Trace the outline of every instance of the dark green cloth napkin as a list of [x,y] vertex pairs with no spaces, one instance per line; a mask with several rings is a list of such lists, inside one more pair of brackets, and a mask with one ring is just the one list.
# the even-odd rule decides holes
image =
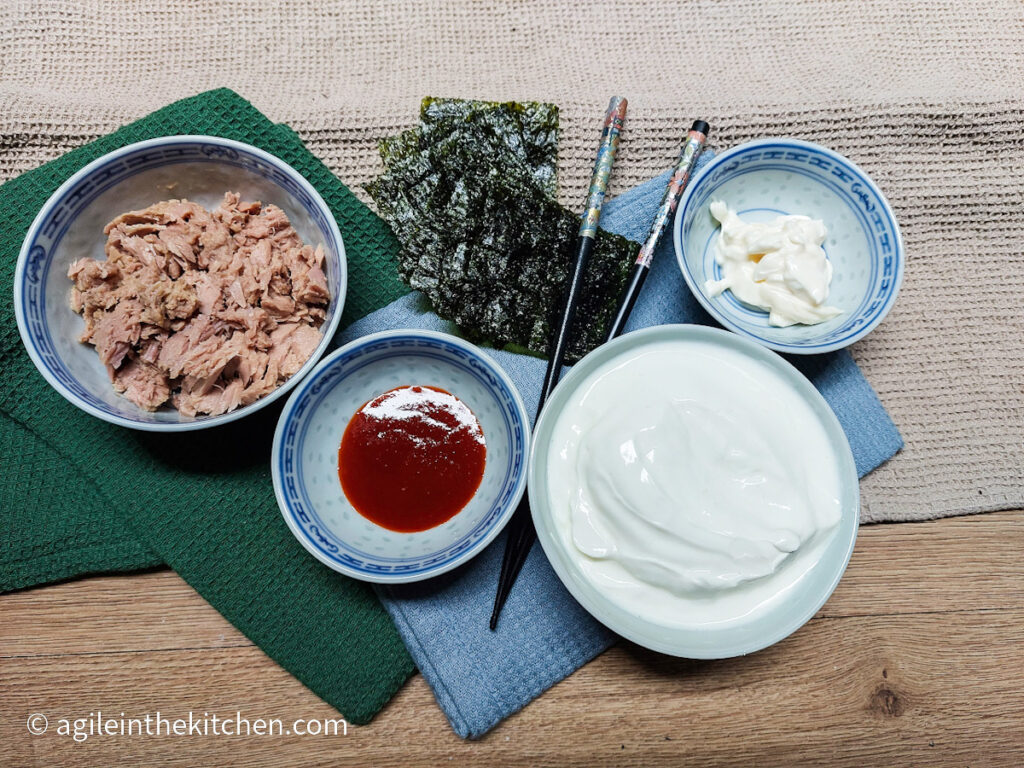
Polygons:
[[61,183],[91,160],[128,143],[171,134],[211,134],[253,144],[285,160],[306,177],[331,206],[345,241],[350,276],[342,327],[407,292],[396,274],[397,243],[388,226],[353,196],[286,126],[276,125],[231,90],[220,89],[182,100],[0,186],[0,563],[0,592],[102,571],[128,571],[167,563],[265,652],[353,722],[366,722],[385,704],[414,669],[392,623],[369,587],[324,568],[295,541],[277,508],[271,481],[270,450],[279,404],[217,429],[169,435],[139,432],[112,426],[81,412],[53,391],[31,363],[18,336],[12,303],[14,270],[21,243],[38,210]]

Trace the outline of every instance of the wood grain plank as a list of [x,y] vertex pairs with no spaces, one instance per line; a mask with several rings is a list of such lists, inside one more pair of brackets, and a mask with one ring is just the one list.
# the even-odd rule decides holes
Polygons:
[[1024,511],[1015,510],[916,523],[883,524],[862,526],[849,566],[834,594],[819,614],[832,617],[1024,607]]
[[476,743],[461,742],[452,733],[422,678],[414,678],[369,727],[350,727],[348,736],[202,737],[93,737],[81,745],[52,733],[30,737],[23,721],[33,711],[59,716],[86,716],[91,712],[161,713],[171,717],[208,712],[270,718],[334,718],[338,714],[256,649],[172,572],[95,578],[0,597],[0,764],[7,766],[81,766],[103,764],[192,765],[243,762],[252,766],[320,765],[515,764],[566,766],[605,764],[804,765],[827,759],[834,765],[1019,765],[1024,763],[1024,576],[1024,511],[923,523],[864,527],[845,579],[818,617],[780,645],[746,658],[713,662],[678,661],[628,645],[607,652]]
[[[851,562],[837,590],[819,614],[832,617],[977,609],[1024,608],[1024,511],[1012,511],[929,522],[863,526]],[[173,572],[163,571],[126,576],[102,576],[0,596],[0,656],[15,656],[238,646],[252,644]]]
[[616,648],[559,685],[477,743],[461,742],[451,733],[421,678],[415,679],[370,727],[350,727],[348,737],[93,737],[80,744],[54,734],[31,737],[23,727],[27,713],[41,710],[51,718],[96,712],[162,713],[169,718],[204,712],[284,719],[335,717],[333,711],[254,648],[138,652],[84,656],[7,659],[0,663],[0,739],[12,766],[131,764],[181,766],[230,763],[244,751],[247,766],[439,764],[453,758],[459,765],[524,764],[543,766],[589,766],[597,764],[803,765],[827,757],[834,765],[1016,765],[1024,751],[1024,643],[1021,639],[1024,611],[1006,610],[882,617],[819,618],[773,649],[741,659],[699,663],[671,659],[630,646]]
[[0,657],[11,656],[114,652],[251,645],[250,641],[229,623],[173,571],[164,570],[130,575],[93,577],[0,596]]

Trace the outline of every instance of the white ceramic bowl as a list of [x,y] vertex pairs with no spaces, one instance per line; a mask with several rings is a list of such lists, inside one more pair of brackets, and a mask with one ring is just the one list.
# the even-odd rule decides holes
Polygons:
[[[272,460],[273,480],[279,506],[291,531],[309,552],[334,570],[364,581],[395,583],[418,581],[452,570],[482,550],[503,528],[524,494],[531,424],[520,396],[508,375],[488,356],[469,342],[446,334],[411,329],[374,333],[345,345],[328,356],[293,393],[283,409],[274,438]],[[388,530],[363,517],[347,500],[339,482],[337,454],[342,435],[352,415],[368,400],[402,385],[427,385],[442,388],[465,402],[479,420],[486,443],[486,465],[481,485],[469,503],[449,521],[425,531],[407,534]]]
[[[598,620],[624,637],[650,649],[686,658],[723,658],[750,653],[772,645],[798,629],[824,604],[841,578],[854,546],[859,522],[859,495],[858,478],[851,450],[839,422],[824,399],[802,374],[778,355],[738,335],[699,325],[663,325],[629,333],[592,351],[564,377],[547,402],[535,428],[530,460],[528,484],[530,505],[539,540],[556,573],[576,600]],[[702,342],[727,347],[747,357],[753,364],[766,367],[792,387],[818,417],[831,446],[840,481],[840,522],[830,533],[819,558],[787,592],[784,599],[772,600],[742,621],[688,628],[659,624],[611,599],[587,576],[556,527],[549,484],[549,457],[556,423],[566,406],[583,395],[590,375],[599,368],[651,344],[677,340]],[[638,381],[637,397],[643,397],[643,383]]]
[[[679,204],[673,230],[676,255],[687,284],[699,302],[720,324],[777,351],[801,354],[825,353],[851,345],[878,325],[893,306],[902,280],[904,267],[903,245],[899,227],[888,201],[866,173],[848,159],[824,147],[795,139],[781,138],[748,142],[717,155],[692,179]],[[741,303],[729,289],[711,299],[704,287],[706,280],[721,278],[721,269],[714,261],[714,246],[719,229],[709,210],[710,202],[721,198],[747,221],[768,221],[781,214],[801,214],[823,220],[829,235],[823,247],[834,268],[828,303],[843,310],[843,315],[817,325],[769,326],[767,311]]]
[[[29,229],[16,267],[14,298],[18,326],[25,347],[38,370],[59,393],[82,410],[108,422],[140,430],[169,432],[207,428],[242,418],[281,397],[308,373],[327,349],[340,321],[348,279],[344,243],[329,207],[310,183],[288,164],[256,147],[213,136],[171,136],[132,144],[100,157],[69,178],[47,201]],[[104,226],[121,213],[171,198],[187,198],[208,208],[216,207],[226,191],[238,192],[242,198],[281,206],[305,243],[324,246],[326,272],[331,299],[322,329],[324,337],[306,364],[277,390],[249,405],[223,415],[188,418],[169,406],[149,413],[115,392],[93,346],[78,342],[85,321],[68,306],[72,284],[66,274],[71,262],[86,256],[104,258]]]

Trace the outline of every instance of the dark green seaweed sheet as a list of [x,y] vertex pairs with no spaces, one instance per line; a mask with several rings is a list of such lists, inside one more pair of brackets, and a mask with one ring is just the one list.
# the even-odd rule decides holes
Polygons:
[[[472,154],[482,145],[495,155],[495,162],[519,163],[549,196],[554,197],[557,192],[558,109],[556,105],[536,102],[488,102],[454,99],[441,99],[428,97],[421,102],[420,133],[424,146],[433,146],[445,141],[450,152],[464,149]],[[478,158],[472,155],[461,159],[465,162],[477,162]]]
[[[468,338],[498,346],[514,345],[544,355],[560,316],[567,281],[573,265],[579,217],[555,201],[557,109],[551,105],[425,99],[419,128],[379,142],[386,171],[367,188],[383,216],[391,225],[402,245],[398,273],[410,286],[427,294],[437,314],[456,323]],[[568,356],[572,362],[602,342],[635,255],[636,244],[601,230],[590,264]]]

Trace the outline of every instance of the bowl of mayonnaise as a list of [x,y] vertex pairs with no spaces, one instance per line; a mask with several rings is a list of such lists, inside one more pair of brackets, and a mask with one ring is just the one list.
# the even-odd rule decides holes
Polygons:
[[877,326],[893,306],[902,280],[904,260],[901,231],[885,196],[863,170],[843,156],[822,146],[782,137],[749,142],[720,153],[695,176],[681,198],[674,223],[674,247],[683,276],[697,300],[719,323],[776,351],[800,354],[825,353],[853,344]]
[[664,325],[630,333],[596,349],[576,365],[553,392],[535,427],[527,490],[538,537],[557,575],[586,610],[616,633],[653,650],[689,658],[723,658],[754,652],[787,637],[812,617],[830,596],[844,571],[856,539],[859,510],[858,478],[849,444],[832,410],[810,382],[780,356],[737,334],[698,325]]

